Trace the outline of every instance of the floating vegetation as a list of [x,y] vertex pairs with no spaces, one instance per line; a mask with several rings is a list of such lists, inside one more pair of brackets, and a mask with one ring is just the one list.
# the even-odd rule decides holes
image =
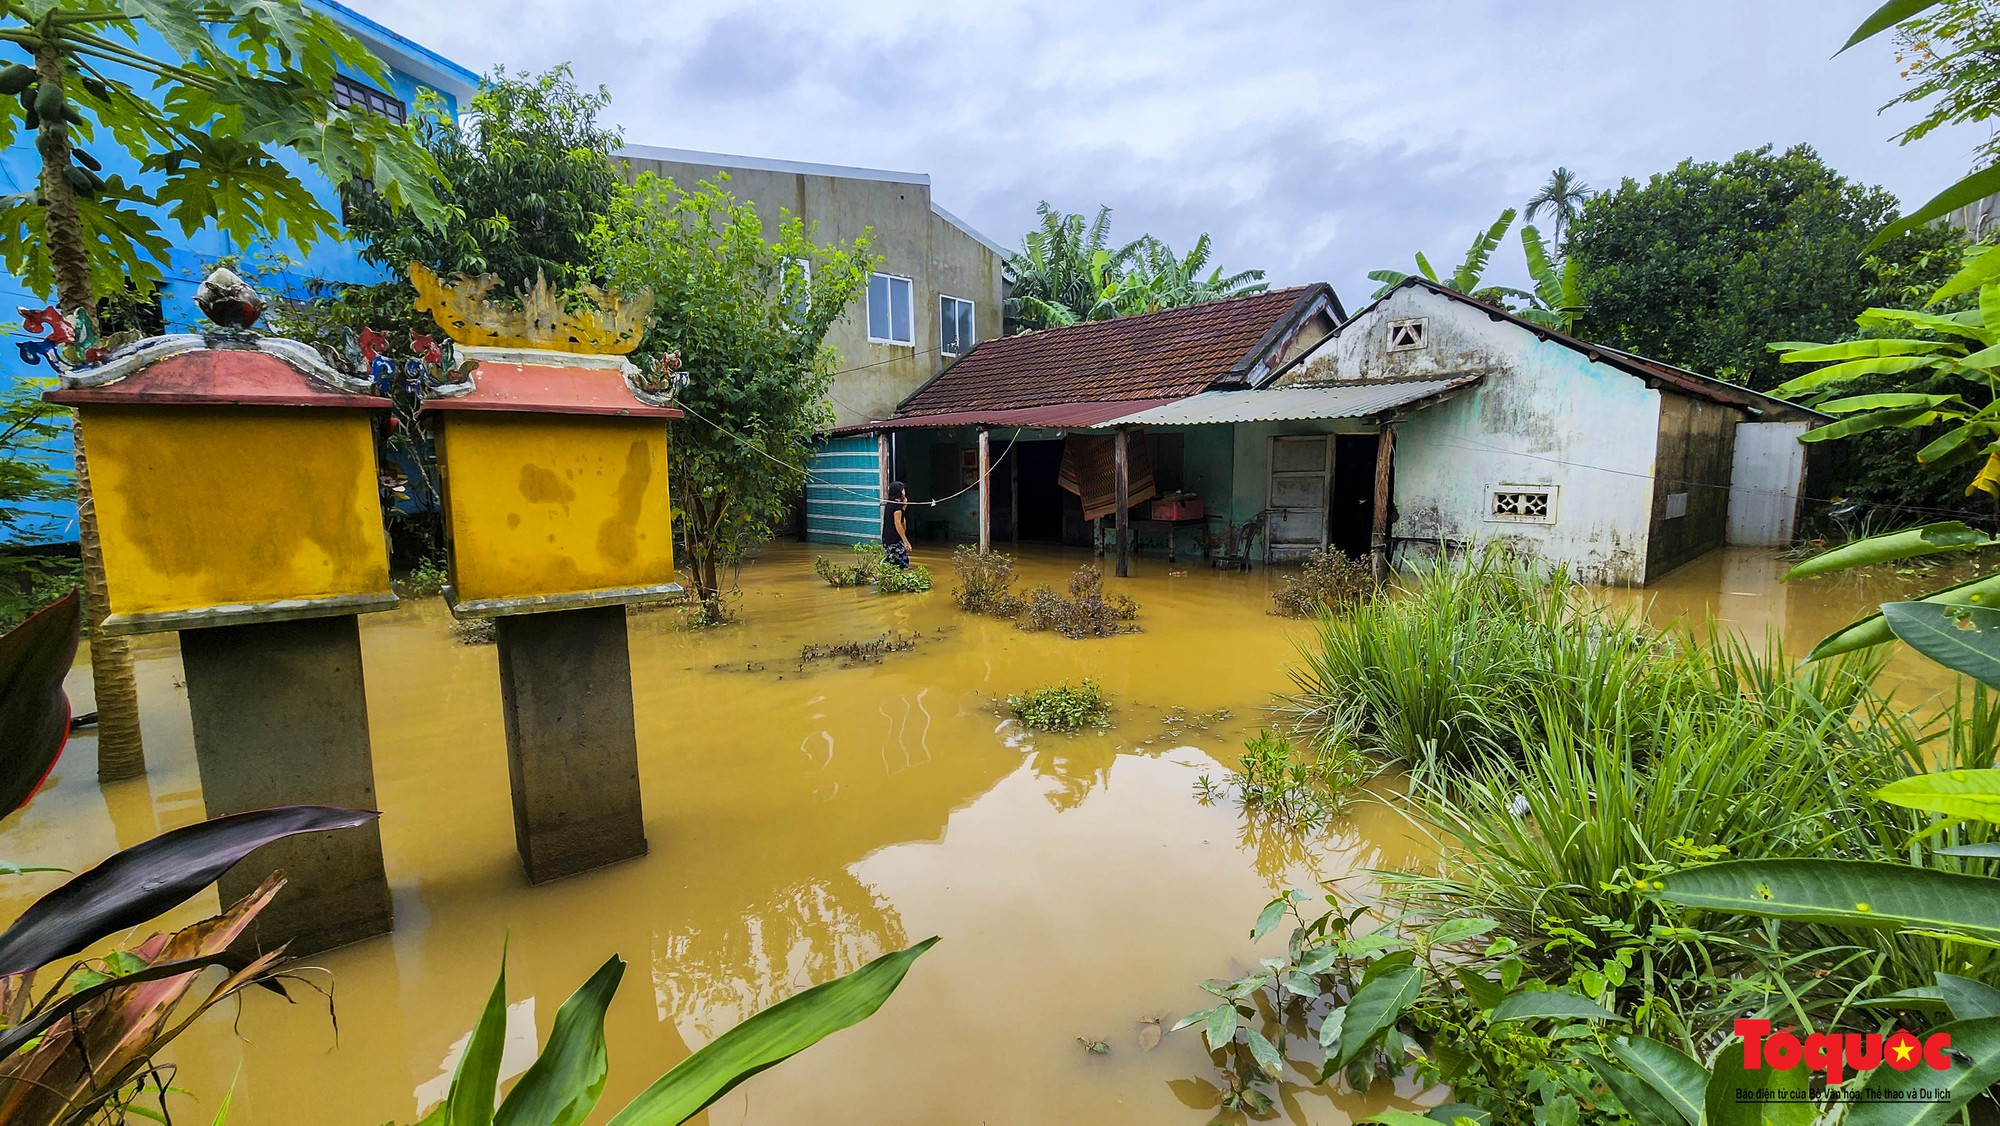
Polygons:
[[1078,688],[1064,682],[1009,697],[1006,702],[1008,710],[1026,727],[1032,730],[1054,732],[1073,732],[1088,727],[1109,727],[1110,700],[1103,692],[1099,678],[1086,678]]
[[808,644],[801,648],[797,669],[802,672],[820,661],[837,660],[840,668],[850,668],[868,664],[878,664],[889,654],[914,650],[919,644],[920,634],[891,631],[873,639],[826,644]]
[[1224,707],[1213,711],[1190,713],[1182,706],[1177,705],[1167,709],[1160,719],[1164,727],[1164,739],[1181,740],[1191,732],[1208,733],[1216,725],[1233,717],[1231,711]]
[[1071,576],[1067,599],[1046,583],[1029,590],[1017,625],[1028,632],[1053,631],[1072,639],[1109,636],[1139,631],[1136,621],[1140,608],[1136,601],[1122,594],[1104,595],[1103,574],[1097,568],[1085,566]]

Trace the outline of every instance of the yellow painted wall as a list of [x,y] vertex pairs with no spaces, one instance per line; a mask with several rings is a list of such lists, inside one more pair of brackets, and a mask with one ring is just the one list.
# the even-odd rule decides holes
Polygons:
[[389,592],[391,588],[370,419],[360,410],[196,407],[137,407],[98,405],[81,408],[110,592],[109,609],[113,614],[148,613],[270,601]]
[[663,420],[460,411],[441,413],[440,460],[446,479],[452,547],[453,584],[461,601],[521,598],[670,583],[674,579],[667,478],[666,426]]

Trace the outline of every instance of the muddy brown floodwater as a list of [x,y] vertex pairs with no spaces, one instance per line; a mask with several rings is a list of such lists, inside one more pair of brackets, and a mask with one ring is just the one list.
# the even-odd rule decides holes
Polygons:
[[[339,1031],[309,993],[292,1006],[264,993],[204,1018],[173,1051],[187,1119],[204,1122],[233,1087],[230,1126],[349,1126],[413,1120],[437,1102],[509,943],[508,1078],[524,1070],[564,998],[613,952],[631,963],[607,1021],[612,1073],[598,1122],[664,1070],[756,1009],[932,934],[943,938],[876,1017],[747,1082],[708,1111],[709,1123],[1208,1123],[1216,1118],[1212,1068],[1192,1029],[1143,1052],[1140,1021],[1205,1007],[1197,982],[1255,961],[1248,925],[1275,891],[1329,879],[1357,897],[1369,890],[1358,869],[1422,860],[1423,845],[1392,810],[1364,801],[1321,834],[1271,832],[1231,805],[1198,802],[1195,779],[1220,776],[1260,723],[1305,627],[1266,614],[1272,579],[1142,559],[1122,588],[1142,603],[1143,634],[1078,642],[956,612],[945,553],[924,550],[941,589],[912,597],[830,589],[813,577],[809,549],[778,544],[742,573],[744,625],[690,634],[673,611],[634,614],[630,630],[650,856],[547,886],[527,887],[514,848],[494,649],[454,643],[442,603],[428,599],[362,620],[376,772],[397,932],[316,959],[334,993]],[[45,792],[0,835],[0,859],[79,868],[202,814],[177,647],[170,637],[143,643],[139,665],[150,776],[99,788],[90,737],[75,740]],[[1777,584],[1783,565],[1766,554],[1732,550],[1702,559],[1646,591],[1610,594],[1664,621],[1685,614],[1760,636],[1777,628],[1796,649],[1925,577]],[[997,698],[1040,684],[1098,675],[1115,698],[1115,730],[1071,737],[1026,736],[1001,716]],[[1362,1111],[1436,1100],[1380,1087],[1368,1097],[1288,1089],[1282,1111],[1291,1122],[1343,1123]],[[856,668],[825,660],[801,670],[802,646],[868,640],[892,631],[917,637],[917,647]],[[21,876],[0,883],[0,918],[10,918],[61,877]],[[1086,555],[1029,551],[1023,579],[1059,583]],[[1922,662],[1900,657],[1890,676],[1918,696],[1948,683]],[[212,891],[166,920],[188,922],[217,909]],[[89,674],[81,664],[69,686],[86,710]],[[1108,1043],[1109,1055],[1087,1052],[1078,1037]]]

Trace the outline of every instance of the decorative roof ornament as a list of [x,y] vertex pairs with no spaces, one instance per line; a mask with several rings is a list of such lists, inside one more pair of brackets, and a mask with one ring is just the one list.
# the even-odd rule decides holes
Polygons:
[[591,308],[567,309],[562,294],[551,289],[539,270],[534,284],[518,290],[519,307],[501,303],[488,296],[502,283],[492,274],[443,280],[421,263],[411,263],[410,272],[419,308],[428,312],[455,343],[474,348],[531,349],[585,355],[625,355],[638,348],[655,300],[650,289],[629,295],[586,284],[579,289]]

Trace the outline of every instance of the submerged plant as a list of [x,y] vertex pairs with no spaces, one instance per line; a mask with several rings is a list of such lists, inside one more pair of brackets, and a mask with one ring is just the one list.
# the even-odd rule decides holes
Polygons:
[[1324,612],[1340,613],[1374,594],[1375,585],[1369,565],[1337,549],[1321,549],[1311,553],[1297,572],[1286,576],[1281,587],[1272,594],[1275,614],[1295,618],[1310,618]]
[[1066,681],[1008,697],[1006,706],[1024,726],[1034,730],[1053,732],[1072,732],[1088,727],[1109,727],[1110,700],[1102,691],[1101,679],[1085,678],[1079,687],[1073,687]]
[[886,562],[875,564],[873,575],[873,583],[881,593],[923,593],[932,589],[932,575],[926,567],[913,563],[906,568],[900,568]]
[[1293,828],[1317,827],[1326,823],[1347,799],[1349,791],[1371,778],[1377,769],[1366,756],[1345,744],[1301,748],[1281,735],[1262,730],[1246,743],[1239,769],[1232,771],[1224,784],[1213,783],[1204,776],[1197,782],[1197,793],[1208,799],[1232,790],[1246,809],[1265,814],[1277,822]]
[[839,588],[853,587],[875,583],[886,553],[882,544],[872,541],[862,541],[850,545],[852,563],[842,564],[827,556],[816,556],[814,560],[814,572],[830,585]]
[[1020,612],[1022,601],[1011,589],[1015,577],[1015,561],[1011,556],[966,545],[955,549],[952,559],[958,578],[953,597],[959,608],[970,613],[1010,617]]
[[437,596],[449,583],[449,574],[442,562],[434,558],[426,557],[421,560],[403,576],[401,584],[406,594],[411,597],[423,598]]
[[1018,627],[1029,632],[1053,631],[1072,639],[1107,637],[1122,633],[1139,632],[1135,623],[1141,609],[1135,600],[1119,592],[1106,596],[1103,591],[1103,574],[1097,568],[1086,566],[1078,570],[1069,580],[1069,596],[1065,597],[1046,584],[1039,585],[1029,591],[1017,623]]

